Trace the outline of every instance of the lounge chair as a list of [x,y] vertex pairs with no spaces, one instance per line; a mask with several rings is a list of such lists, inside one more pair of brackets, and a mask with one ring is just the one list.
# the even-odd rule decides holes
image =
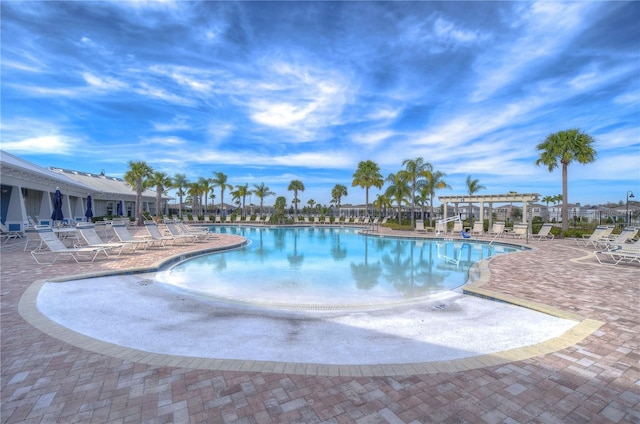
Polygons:
[[471,236],[480,236],[484,235],[484,223],[481,221],[475,221],[473,227],[470,231]]
[[493,224],[492,229],[486,233],[490,236],[492,236],[495,238],[500,237],[504,235],[505,222],[499,221],[494,223]]
[[174,237],[177,239],[181,239],[186,242],[190,242],[195,243],[198,239],[199,234],[191,233],[185,233],[179,228],[175,222],[165,221],[164,224],[170,236]]
[[617,246],[612,248],[603,250],[595,251],[594,254],[599,263],[604,264],[600,256],[607,257],[612,260],[614,265],[617,265],[621,263],[631,263],[636,262],[640,263],[640,239],[633,243],[634,244]]
[[415,223],[415,232],[420,233],[425,233],[426,235],[426,230],[424,226],[424,221],[422,220],[416,220]]
[[305,224],[309,224],[310,223],[309,218],[310,217],[306,216],[304,218],[304,222]]
[[242,220],[242,216],[239,214],[236,216],[235,223],[240,223]]
[[453,229],[452,230],[452,234],[459,234],[461,233],[463,229],[462,222],[458,220],[459,221],[454,221]]
[[532,235],[533,239],[538,241],[547,240],[552,240],[554,239],[554,235],[550,232],[553,227],[553,223],[544,223],[537,234]]
[[218,215],[216,215],[215,218],[215,222],[216,224],[220,224],[221,222],[221,217]]
[[638,228],[631,227],[627,227],[618,235],[614,237],[603,238],[596,242],[597,245],[607,248],[610,248],[614,246],[622,246],[630,240],[634,238],[638,232]]
[[587,236],[583,236],[583,239],[576,239],[577,245],[586,247],[590,246],[597,247],[600,241],[607,240],[608,236],[612,233],[614,226],[598,226],[591,235]]
[[152,239],[161,244],[162,247],[167,246],[172,246],[176,241],[180,241],[184,243],[188,241],[192,241],[193,238],[184,236],[183,237],[168,235],[164,235],[161,233],[157,223],[154,221],[145,221],[144,224],[145,228]]
[[1,238],[5,239],[4,243],[8,242],[9,240],[14,239],[22,238],[23,234],[21,233],[23,232],[10,230],[5,224],[0,224],[0,230]]
[[216,234],[210,231],[206,228],[198,229],[191,229],[186,226],[183,222],[179,221],[175,221],[174,223],[183,234],[192,235],[196,235],[198,240],[213,239],[217,238]]
[[[106,257],[109,255],[105,252],[109,249],[102,247],[80,247],[68,248],[57,236],[50,227],[42,227],[35,230],[48,250],[38,249],[31,251],[31,255],[38,264],[54,264],[60,256],[71,256],[77,263],[88,262],[93,262],[100,253],[104,253]],[[38,258],[46,255],[53,256],[53,262],[41,262]]]
[[[122,242],[118,243],[106,243],[102,240],[98,234],[95,229],[95,225],[91,223],[77,223],[76,229],[87,244],[86,248],[87,247],[101,247],[106,249],[112,252],[117,253],[116,256],[120,256],[124,248],[127,244]],[[86,247],[84,246],[74,246],[77,247]],[[107,254],[106,250],[104,254]]]
[[149,247],[154,246],[159,244],[156,241],[149,238],[133,237],[129,232],[125,223],[112,223],[112,228],[116,236],[119,241],[131,246],[135,251],[139,248],[145,250]]
[[526,239],[528,235],[528,224],[522,223],[515,223],[512,231],[508,234],[513,238],[522,239]]
[[[51,227],[44,225],[36,225],[34,226],[30,226],[25,229],[25,242],[24,251],[39,250],[44,246],[45,246],[42,238],[38,235],[37,230],[40,229],[46,229]],[[34,245],[37,247],[30,247],[30,245]]]
[[229,223],[233,222],[231,220],[231,215],[227,215],[225,219],[225,223]]

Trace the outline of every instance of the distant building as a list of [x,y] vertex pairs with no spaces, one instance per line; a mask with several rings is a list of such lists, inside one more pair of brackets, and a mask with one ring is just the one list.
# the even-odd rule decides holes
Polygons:
[[[4,151],[0,151],[0,219],[10,230],[19,231],[28,226],[31,220],[37,224],[50,225],[53,208],[53,195],[58,187],[63,195],[63,213],[66,223],[85,221],[87,194],[92,196],[92,208],[94,217],[121,215],[133,218],[136,194],[122,179],[99,174],[53,168],[44,168],[19,158]],[[143,210],[155,215],[156,192],[152,190],[144,190],[143,195]],[[169,197],[163,195],[162,200],[161,212],[165,211]]]

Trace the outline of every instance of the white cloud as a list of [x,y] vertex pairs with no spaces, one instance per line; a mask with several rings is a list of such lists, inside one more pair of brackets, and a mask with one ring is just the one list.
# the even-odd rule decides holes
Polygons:
[[30,154],[37,151],[40,154],[60,154],[62,155],[71,154],[75,145],[79,142],[79,140],[56,134],[51,135],[45,135],[17,140],[18,141],[3,141],[2,146],[3,149],[10,152],[20,154]]
[[354,134],[351,138],[352,141],[358,144],[373,147],[380,145],[381,143],[395,135],[395,133],[389,130],[381,130],[379,131],[373,131],[371,132]]
[[82,75],[85,81],[91,86],[98,89],[103,90],[119,90],[127,87],[126,83],[111,77],[101,77],[85,71]]
[[518,5],[516,12],[519,17],[519,28],[521,35],[506,40],[497,44],[490,50],[481,55],[475,65],[478,75],[479,84],[471,96],[472,101],[479,102],[487,98],[500,89],[511,84],[528,72],[534,63],[548,57],[553,58],[566,46],[584,29],[585,22],[590,20],[589,13],[593,11],[593,4],[578,2],[563,3],[551,2],[535,2],[527,10],[525,5]]
[[182,115],[178,115],[173,118],[170,122],[166,123],[152,122],[154,130],[162,132],[178,131],[183,130],[187,130],[191,128],[187,121],[187,117]]

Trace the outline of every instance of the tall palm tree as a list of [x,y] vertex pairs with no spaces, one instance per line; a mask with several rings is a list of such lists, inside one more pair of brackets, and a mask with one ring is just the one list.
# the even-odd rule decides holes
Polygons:
[[200,184],[197,182],[192,182],[188,184],[187,195],[191,198],[192,208],[192,215],[195,219],[195,217],[199,216],[202,190]]
[[142,193],[148,186],[148,182],[154,170],[144,161],[128,161],[129,170],[124,174],[124,179],[127,185],[136,191],[135,214],[136,224],[141,226],[143,221],[142,216]]
[[554,203],[554,196],[549,195],[542,197],[541,201],[546,203],[547,213],[547,220],[549,217],[549,213],[548,209],[549,207],[549,203]]
[[[434,212],[433,203],[435,195],[436,190],[445,189],[451,189],[450,185],[443,180],[446,175],[447,174],[440,171],[435,171],[427,169],[423,171],[423,175],[425,178],[425,188],[428,192],[430,200],[429,199],[430,209],[430,221],[434,219]],[[432,227],[434,222],[429,222]]]
[[378,208],[380,217],[382,217],[383,211],[384,209],[384,213],[386,217],[386,212],[387,208],[392,206],[392,203],[390,198],[384,194],[378,194],[376,198],[372,203],[374,207],[374,208]]
[[568,216],[568,189],[567,185],[568,175],[568,165],[574,161],[582,164],[593,163],[596,159],[597,153],[593,147],[594,139],[589,135],[577,129],[570,129],[561,131],[548,135],[547,138],[536,146],[537,150],[541,151],[540,156],[535,162],[536,166],[544,165],[548,167],[549,173],[558,167],[559,162],[562,166],[562,231],[568,230],[569,223]]
[[172,180],[172,188],[178,189],[176,194],[179,196],[179,217],[182,218],[182,210],[183,196],[187,193],[185,192],[187,185],[188,187],[189,182],[185,175],[177,173],[179,174],[175,174]]
[[245,215],[245,206],[246,196],[250,195],[250,191],[248,187],[248,183],[243,184],[245,185],[238,185],[232,194],[233,195],[237,197],[238,199],[242,199],[241,202],[241,213]]
[[404,172],[406,178],[410,181],[411,197],[411,226],[414,227],[414,219],[415,198],[418,186],[425,170],[432,170],[433,168],[429,162],[425,163],[423,157],[419,157],[415,159],[405,159],[401,164],[406,168],[400,172]]
[[398,223],[401,224],[401,213],[402,201],[410,199],[410,182],[405,172],[400,171],[396,174],[392,173],[387,176],[386,181],[390,184],[385,191],[385,195],[397,202],[398,212]]
[[[469,195],[472,195],[478,192],[478,191],[486,189],[486,187],[480,184],[478,179],[472,179],[470,174],[466,179],[467,190]],[[467,216],[471,226],[472,216],[473,218],[472,202],[469,202],[469,206],[468,217]]]
[[358,167],[353,176],[352,186],[358,186],[365,189],[365,193],[366,197],[365,206],[366,213],[368,214],[369,192],[370,187],[382,188],[384,183],[384,179],[377,164],[370,160],[359,162]]
[[221,172],[214,172],[215,177],[211,181],[214,187],[220,187],[220,194],[221,192],[220,201],[221,209],[225,210],[224,209],[224,191],[227,189],[231,189],[234,187],[227,183],[228,176]]
[[340,217],[341,209],[341,198],[348,195],[347,188],[347,187],[341,184],[336,184],[332,190],[331,193],[332,199],[336,202],[338,210],[338,218]]
[[263,182],[258,185],[259,184],[254,184],[254,188],[253,192],[260,200],[260,212],[261,214],[263,210],[263,206],[264,198],[270,196],[275,195],[275,192],[271,191]]
[[309,199],[307,202],[307,204],[309,207],[312,213],[313,213],[313,209],[315,204],[316,203],[314,199]]
[[208,206],[207,201],[209,193],[212,189],[211,183],[211,179],[207,179],[203,177],[198,178],[198,183],[200,186],[201,191],[204,196],[204,213],[207,214]]
[[156,200],[155,204],[156,216],[161,216],[160,204],[161,202],[161,197],[171,185],[172,182],[170,177],[166,173],[158,171],[154,171],[149,181],[149,186],[155,187],[156,193]]
[[299,180],[292,180],[289,185],[287,189],[287,190],[295,192],[294,193],[294,201],[293,199],[294,207],[294,217],[297,221],[297,205],[299,201],[298,198],[298,192],[300,191],[304,191],[305,189],[304,184]]

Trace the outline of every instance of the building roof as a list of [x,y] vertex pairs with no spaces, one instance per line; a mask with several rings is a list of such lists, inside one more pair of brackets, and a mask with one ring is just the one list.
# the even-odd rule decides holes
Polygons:
[[90,191],[91,187],[64,174],[57,173],[49,169],[41,167],[32,163],[19,158],[4,151],[0,150],[0,175],[5,179],[14,179],[21,182],[20,185],[27,188],[37,188],[48,187],[52,191],[57,187],[68,189],[78,190],[84,192]]
[[[121,196],[135,196],[136,192],[132,188],[128,186],[124,180],[120,178],[80,171],[70,170],[52,167],[51,170],[56,173],[65,176],[92,188],[92,191],[99,193],[100,197]],[[148,189],[142,192],[144,197],[155,197],[156,191]],[[163,196],[163,199],[168,199],[171,197]]]

